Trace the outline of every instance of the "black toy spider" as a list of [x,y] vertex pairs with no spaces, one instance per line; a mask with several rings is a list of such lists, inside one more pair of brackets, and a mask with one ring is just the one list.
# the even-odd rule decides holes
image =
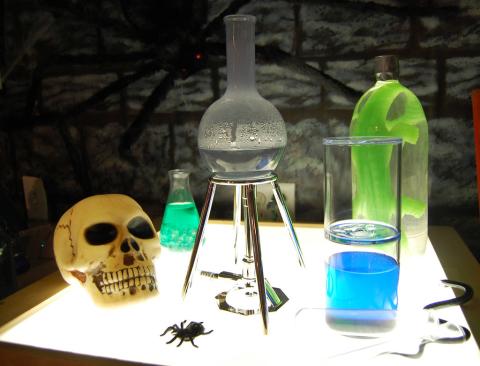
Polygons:
[[185,319],[179,326],[175,324],[172,326],[170,326],[160,335],[163,336],[170,330],[174,336],[171,340],[166,343],[168,344],[172,343],[175,339],[180,338],[180,343],[176,346],[178,347],[186,340],[191,342],[194,347],[198,347],[194,342],[194,338],[201,335],[210,334],[213,330],[206,332],[202,322],[190,322],[184,329],[184,325],[187,321]]

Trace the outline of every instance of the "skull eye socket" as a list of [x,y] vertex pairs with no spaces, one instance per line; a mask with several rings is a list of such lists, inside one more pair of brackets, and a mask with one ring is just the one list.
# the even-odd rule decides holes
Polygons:
[[93,225],[89,227],[85,230],[85,237],[87,242],[91,245],[101,245],[109,243],[113,241],[117,236],[117,230],[115,226],[109,223],[99,223]]
[[148,221],[146,221],[143,217],[137,216],[130,220],[127,226],[129,232],[134,236],[141,239],[151,239],[155,237],[155,232]]

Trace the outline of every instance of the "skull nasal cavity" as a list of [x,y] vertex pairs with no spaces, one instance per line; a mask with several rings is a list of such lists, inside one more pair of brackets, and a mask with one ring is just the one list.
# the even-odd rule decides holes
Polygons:
[[136,251],[139,251],[140,249],[138,244],[135,240],[130,238],[130,239],[127,238],[122,242],[121,247],[120,246],[122,252],[126,253],[130,251],[130,248],[132,248]]

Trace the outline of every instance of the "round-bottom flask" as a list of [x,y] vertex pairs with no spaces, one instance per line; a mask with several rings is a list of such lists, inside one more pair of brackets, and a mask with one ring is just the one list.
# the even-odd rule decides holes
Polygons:
[[261,177],[274,170],[281,159],[287,142],[287,138],[284,120],[275,106],[258,94],[255,84],[255,17],[248,15],[232,15],[225,17],[227,50],[227,87],[224,95],[210,106],[203,116],[199,127],[198,144],[200,152],[212,172],[218,177],[223,177],[229,179],[245,179]]

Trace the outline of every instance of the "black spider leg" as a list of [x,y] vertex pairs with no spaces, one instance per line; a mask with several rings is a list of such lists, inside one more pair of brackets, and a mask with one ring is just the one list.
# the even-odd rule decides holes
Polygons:
[[[207,332],[200,333],[198,336],[201,335],[205,335],[209,334],[213,332],[213,329]],[[190,340],[193,345],[198,348],[198,346],[194,343],[193,339],[196,337],[191,337],[191,339]]]
[[[181,337],[180,336],[180,341],[178,345],[176,346],[178,347],[183,343],[185,338]],[[169,343],[171,343],[170,341]]]
[[198,347],[194,342],[194,338],[195,337],[191,336],[190,335],[189,340],[194,347],[198,348]]
[[[444,308],[456,305],[462,305],[464,304],[473,298],[474,292],[471,286],[462,282],[450,280],[440,280],[444,285],[462,290],[463,294],[458,297],[428,304],[422,309],[428,310]],[[425,347],[428,343],[439,343],[446,344],[461,343],[467,341],[471,336],[470,330],[465,327],[460,325],[455,325],[461,330],[463,334],[457,337],[446,337],[435,340],[423,340],[419,346],[417,354],[409,354],[398,352],[386,352],[383,354],[390,354],[399,355],[407,358],[416,359],[420,358],[423,354]],[[442,324],[448,323],[445,319],[438,318],[439,323]]]
[[178,333],[179,329],[177,325],[176,324],[172,326],[169,326],[161,336],[165,335],[169,330],[173,332],[171,333],[175,336],[167,342],[166,343],[166,344],[170,344],[178,337]]
[[166,344],[170,344],[175,340],[178,338],[178,334],[175,334],[173,338],[167,342],[166,343]]
[[168,331],[172,331],[174,332],[178,331],[178,326],[176,325],[172,325],[174,326],[170,326],[165,329],[165,331],[159,336],[164,336]]
[[[200,333],[199,335],[204,335],[209,334],[213,332],[213,329],[207,332]],[[199,324],[203,325],[203,322],[199,322]]]
[[184,329],[184,324],[188,321],[186,320],[185,320],[181,322],[180,327],[182,329]]

